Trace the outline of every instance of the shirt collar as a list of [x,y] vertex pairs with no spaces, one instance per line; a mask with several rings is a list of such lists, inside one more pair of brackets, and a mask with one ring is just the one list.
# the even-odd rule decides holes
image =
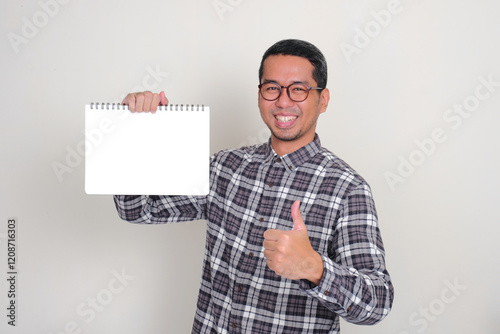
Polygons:
[[272,147],[270,138],[267,144],[265,158],[265,163],[283,163],[287,171],[292,171],[303,164],[309,160],[318,153],[321,149],[321,143],[318,135],[316,133],[313,141],[295,151],[280,157],[274,150]]

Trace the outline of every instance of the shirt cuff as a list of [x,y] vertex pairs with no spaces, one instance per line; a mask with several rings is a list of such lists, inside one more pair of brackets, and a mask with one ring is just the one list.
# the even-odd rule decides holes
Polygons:
[[311,297],[318,299],[330,309],[342,316],[351,315],[352,317],[351,306],[354,302],[345,296],[352,296],[353,292],[346,289],[350,284],[348,277],[352,276],[353,273],[349,272],[349,270],[339,265],[327,256],[322,256],[324,267],[324,273],[319,285],[315,285],[311,282],[307,280],[299,280],[299,288]]

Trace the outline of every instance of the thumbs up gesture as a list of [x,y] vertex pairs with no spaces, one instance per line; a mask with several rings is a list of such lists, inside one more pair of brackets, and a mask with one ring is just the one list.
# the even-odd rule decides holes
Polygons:
[[293,223],[293,229],[290,231],[284,231],[272,229],[268,230],[264,233],[264,256],[266,257],[268,267],[278,275],[290,279],[306,279],[317,285],[319,284],[323,275],[323,261],[320,254],[313,250],[310,242],[306,226],[302,218],[300,211],[300,201],[296,200],[292,206],[291,211]]

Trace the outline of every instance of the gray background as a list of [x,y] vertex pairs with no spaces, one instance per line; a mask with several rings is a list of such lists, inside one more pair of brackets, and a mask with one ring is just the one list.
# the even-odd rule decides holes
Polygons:
[[[345,160],[367,179],[374,191],[387,255],[387,264],[397,292],[392,313],[375,328],[342,324],[343,333],[486,333],[499,331],[498,247],[496,243],[500,230],[497,214],[500,160],[498,156],[500,88],[499,2],[491,0],[469,1],[390,0],[328,1],[191,0],[183,1],[94,1],[68,0],[10,1],[0,3],[0,99],[1,103],[0,246],[2,277],[6,274],[6,229],[8,216],[18,218],[18,327],[9,327],[2,307],[0,329],[1,333],[190,333],[199,284],[204,246],[205,222],[193,222],[175,225],[137,226],[118,220],[111,196],[87,196],[84,191],[84,165],[82,156],[84,105],[91,102],[118,102],[127,92],[144,89],[165,90],[172,103],[206,104],[211,107],[211,151],[266,141],[268,134],[257,109],[257,71],[262,53],[273,43],[285,37],[310,40],[324,52],[329,63],[330,107],[319,119],[318,132],[324,145]],[[7,281],[0,280],[0,305],[7,305]],[[116,280],[118,273],[126,274],[123,282]]]

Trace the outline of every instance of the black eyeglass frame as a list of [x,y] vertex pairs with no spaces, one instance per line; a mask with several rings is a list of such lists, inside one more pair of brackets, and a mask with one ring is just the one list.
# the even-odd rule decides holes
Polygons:
[[[260,94],[263,99],[267,101],[274,101],[280,98],[282,91],[283,88],[286,88],[287,94],[290,100],[296,102],[301,102],[305,101],[308,97],[311,90],[322,90],[326,88],[318,87],[311,87],[306,84],[302,82],[295,82],[291,84],[288,86],[283,86],[273,81],[269,81],[258,85],[259,91]],[[290,95],[289,87],[294,85],[299,84],[304,86],[307,87],[307,94],[304,99],[300,100],[294,100]],[[280,91],[277,97],[273,99],[266,99],[262,93],[261,87],[266,84],[273,84],[279,87],[280,87]]]

